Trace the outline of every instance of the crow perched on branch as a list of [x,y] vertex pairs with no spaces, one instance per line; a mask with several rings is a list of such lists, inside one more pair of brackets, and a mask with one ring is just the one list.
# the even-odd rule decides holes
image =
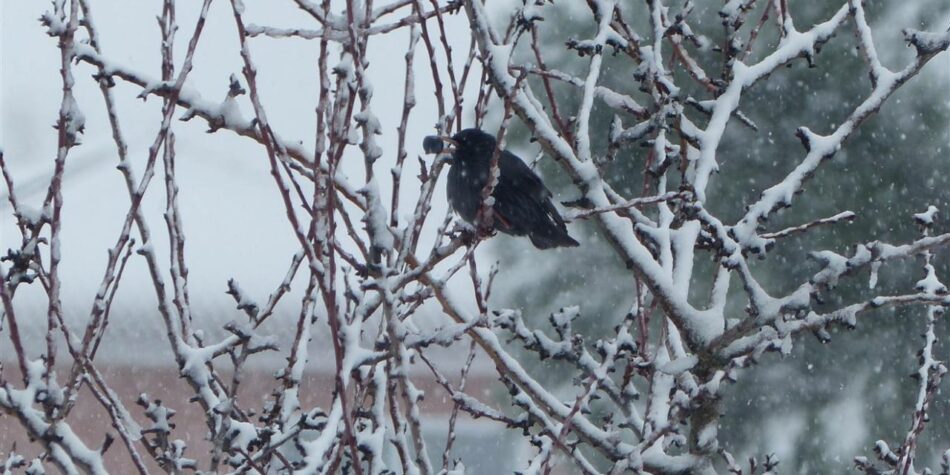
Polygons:
[[[569,236],[564,222],[551,200],[552,195],[535,173],[516,155],[504,150],[498,156],[499,177],[492,193],[494,200],[492,208],[493,228],[509,235],[522,236],[527,235],[534,246],[540,249],[579,246],[578,242]],[[467,222],[476,224],[482,203],[482,191],[488,179],[491,159],[496,147],[496,141],[493,136],[479,129],[469,128],[456,134],[450,138],[431,136],[424,138],[423,147],[427,153],[438,153],[446,151],[451,155],[447,186],[448,199],[453,209]],[[451,149],[444,150],[446,143]]]

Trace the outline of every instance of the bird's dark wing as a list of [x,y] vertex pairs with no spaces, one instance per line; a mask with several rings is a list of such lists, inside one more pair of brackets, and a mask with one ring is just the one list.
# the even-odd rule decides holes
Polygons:
[[538,175],[532,170],[517,156],[506,150],[499,156],[499,165],[501,176],[507,178],[511,185],[523,189],[530,194],[536,195],[540,198],[548,198],[552,195],[545,186]]
[[524,162],[512,153],[504,151],[499,158],[499,166],[500,176],[493,193],[495,200],[494,208],[497,219],[496,228],[509,234],[520,235],[529,234],[541,217],[544,202],[551,195],[539,178]]
[[538,175],[532,170],[521,159],[506,150],[500,158],[500,164],[501,177],[510,178],[506,182],[526,195],[523,199],[531,199],[541,206],[544,213],[560,227],[565,226],[562,218],[552,202],[552,194],[543,183]]
[[552,202],[552,194],[544,185],[540,178],[526,164],[513,154],[506,152],[500,158],[500,178],[493,194],[496,200],[494,208],[496,215],[496,228],[506,233],[518,235],[528,235],[535,246],[543,249],[560,246],[576,246],[577,242],[568,235],[565,223]]

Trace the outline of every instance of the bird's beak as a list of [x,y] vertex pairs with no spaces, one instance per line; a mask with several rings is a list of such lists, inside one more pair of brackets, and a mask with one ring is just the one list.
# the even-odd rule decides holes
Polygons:
[[456,141],[449,137],[445,136],[428,136],[424,138],[423,145],[425,152],[430,154],[447,155],[452,153],[457,148],[458,144]]

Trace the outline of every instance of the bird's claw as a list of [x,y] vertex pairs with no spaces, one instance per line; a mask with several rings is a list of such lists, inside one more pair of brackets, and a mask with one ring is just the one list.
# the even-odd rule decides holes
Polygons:
[[479,240],[486,239],[491,237],[495,235],[495,230],[488,226],[478,226],[475,231],[475,235]]
[[454,231],[453,239],[456,239],[462,242],[466,247],[470,247],[485,239],[492,237],[495,233],[494,229],[479,227],[475,228],[465,227],[460,227]]

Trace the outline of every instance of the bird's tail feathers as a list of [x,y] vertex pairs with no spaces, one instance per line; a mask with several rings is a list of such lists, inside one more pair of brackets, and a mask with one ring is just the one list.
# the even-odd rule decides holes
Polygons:
[[555,232],[533,232],[529,234],[529,238],[534,246],[540,249],[548,249],[558,247],[576,247],[580,244],[570,236],[565,229],[555,228]]
[[540,216],[536,216],[535,225],[529,234],[529,237],[534,246],[540,249],[548,249],[556,247],[576,247],[580,244],[569,235],[562,217],[549,199],[542,202],[543,211]]

